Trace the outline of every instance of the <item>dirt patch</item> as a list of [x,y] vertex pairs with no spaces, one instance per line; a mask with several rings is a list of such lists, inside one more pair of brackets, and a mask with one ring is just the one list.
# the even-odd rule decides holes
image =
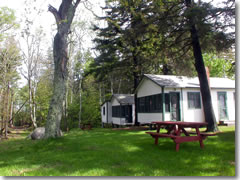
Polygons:
[[29,132],[31,132],[29,131],[33,128],[30,127],[30,128],[27,126],[21,126],[17,127],[9,127],[8,130],[7,138],[6,139],[4,135],[0,136],[0,140],[2,141],[10,139],[13,139],[24,138],[23,134],[25,134]]

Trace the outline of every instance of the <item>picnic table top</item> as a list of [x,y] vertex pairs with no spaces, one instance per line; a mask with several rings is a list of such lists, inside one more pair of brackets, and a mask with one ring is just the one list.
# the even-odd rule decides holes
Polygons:
[[151,123],[161,125],[178,125],[188,127],[203,126],[207,126],[208,123],[204,122],[190,122],[174,121],[154,121]]

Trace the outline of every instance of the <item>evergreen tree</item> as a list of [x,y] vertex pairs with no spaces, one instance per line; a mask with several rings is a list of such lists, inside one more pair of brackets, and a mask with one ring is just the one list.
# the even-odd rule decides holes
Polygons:
[[175,71],[177,73],[178,66],[193,69],[194,65],[198,74],[203,100],[205,117],[208,124],[208,131],[217,131],[216,122],[211,103],[211,97],[207,81],[204,63],[203,64],[202,52],[220,51],[224,51],[230,48],[234,42],[235,37],[233,31],[227,32],[226,30],[235,26],[231,19],[235,17],[234,13],[235,9],[233,0],[228,0],[223,8],[218,8],[213,6],[209,3],[199,1],[196,3],[190,0],[182,1],[167,1],[163,0],[153,1],[143,1],[117,0],[115,1],[107,1],[106,12],[106,17],[103,17],[108,23],[107,27],[94,29],[99,31],[98,38],[94,39],[97,44],[96,49],[100,51],[100,55],[96,58],[95,69],[98,74],[107,73],[122,67],[122,71],[126,74],[128,72],[132,73],[134,88],[136,88],[140,75],[149,71],[150,67],[162,67],[164,74]]

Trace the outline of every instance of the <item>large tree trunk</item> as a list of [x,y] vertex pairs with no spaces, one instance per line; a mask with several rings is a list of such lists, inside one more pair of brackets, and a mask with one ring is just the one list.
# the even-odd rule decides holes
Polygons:
[[55,66],[53,88],[53,94],[50,105],[46,124],[45,128],[45,138],[56,137],[60,136],[60,125],[62,117],[63,111],[63,103],[65,99],[66,92],[67,68],[67,63],[68,59],[67,54],[66,48],[67,50],[67,40],[66,33],[63,37],[58,33],[57,33],[54,39],[54,62]]
[[[190,30],[192,43],[193,50],[195,61],[195,67],[198,74],[198,76],[200,84],[200,88],[202,99],[204,111],[205,120],[208,124],[207,129],[207,131],[211,131],[214,132],[218,131],[217,123],[213,109],[212,103],[211,94],[207,77],[204,63],[200,44],[196,27],[192,15],[189,19]],[[187,0],[185,1],[188,8],[191,8],[191,0]]]
[[70,27],[77,7],[81,0],[76,0],[76,3],[72,0],[63,0],[58,11],[50,5],[48,10],[54,15],[57,25],[58,29],[57,33],[54,38],[54,45],[53,49],[54,61],[55,68],[54,71],[53,94],[48,113],[47,120],[45,127],[45,134],[44,138],[53,138],[61,136],[60,125],[62,117],[63,111],[63,103],[65,99],[66,91],[66,84],[68,75],[67,71],[68,53],[68,47],[67,38],[70,31]]

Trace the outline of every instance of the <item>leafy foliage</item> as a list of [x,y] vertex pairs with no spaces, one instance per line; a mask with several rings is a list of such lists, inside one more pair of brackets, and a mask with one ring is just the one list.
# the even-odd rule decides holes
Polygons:
[[220,56],[220,57],[213,53],[205,53],[207,54],[203,54],[204,61],[205,65],[209,68],[210,72],[210,77],[223,77],[234,78],[235,72],[233,65],[233,61],[232,63],[230,59],[228,59],[224,58]]
[[16,18],[13,10],[7,7],[0,7],[0,42],[2,41],[4,37],[8,37],[7,36],[10,31],[19,27],[19,24],[16,23]]

